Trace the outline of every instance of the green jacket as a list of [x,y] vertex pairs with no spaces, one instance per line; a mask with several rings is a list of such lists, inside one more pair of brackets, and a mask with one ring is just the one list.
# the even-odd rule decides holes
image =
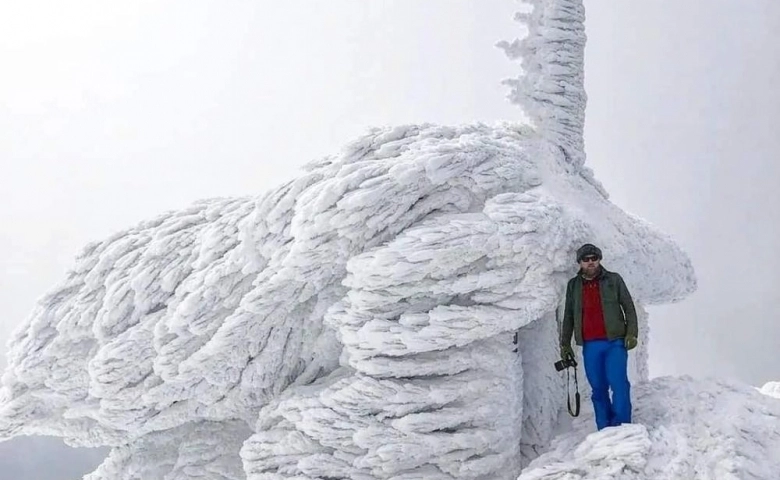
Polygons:
[[[638,338],[638,327],[636,311],[632,298],[620,274],[608,271],[602,267],[596,278],[598,278],[607,336],[611,340],[631,336]],[[567,285],[565,305],[561,336],[561,345],[571,345],[571,338],[573,332],[577,346],[583,344],[582,333],[582,297],[583,277],[579,274],[570,280]]]

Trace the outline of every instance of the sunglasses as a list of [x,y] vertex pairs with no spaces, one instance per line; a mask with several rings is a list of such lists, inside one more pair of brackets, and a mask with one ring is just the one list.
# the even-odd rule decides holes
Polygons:
[[598,256],[594,255],[587,255],[589,256],[584,256],[581,261],[584,262],[594,262],[599,260]]

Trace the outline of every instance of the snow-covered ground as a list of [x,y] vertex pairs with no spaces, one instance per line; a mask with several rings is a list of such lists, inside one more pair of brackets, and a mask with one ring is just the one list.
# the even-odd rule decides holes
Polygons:
[[647,480],[707,479],[718,480],[780,479],[780,400],[760,393],[751,387],[710,379],[662,377],[636,386],[633,391],[635,413],[634,424],[609,428],[594,433],[592,415],[586,414],[574,424],[573,431],[556,437],[549,452],[536,459],[520,476],[520,480],[600,480],[604,479]]

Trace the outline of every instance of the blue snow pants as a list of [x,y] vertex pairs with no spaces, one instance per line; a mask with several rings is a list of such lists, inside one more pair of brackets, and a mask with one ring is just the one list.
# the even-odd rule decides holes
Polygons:
[[[584,342],[583,349],[583,360],[585,372],[592,389],[592,400],[594,408],[596,424],[598,430],[611,426],[615,426],[631,422],[631,413],[630,386],[627,373],[627,363],[628,353],[625,347],[623,338],[612,340],[592,340]],[[610,388],[612,392],[611,400],[609,393]]]

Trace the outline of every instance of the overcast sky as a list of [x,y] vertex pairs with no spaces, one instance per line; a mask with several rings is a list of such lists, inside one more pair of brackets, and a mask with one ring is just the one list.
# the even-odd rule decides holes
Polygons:
[[[370,126],[420,122],[455,123],[520,119],[520,111],[507,103],[500,80],[518,71],[493,44],[520,34],[511,17],[517,5],[513,0],[387,0],[183,1],[13,0],[0,3],[0,252],[0,341],[25,317],[38,297],[58,281],[82,246],[165,210],[182,208],[198,198],[255,194],[297,175],[299,165],[334,152]],[[699,277],[699,291],[681,304],[651,308],[651,375],[690,374],[734,377],[758,386],[780,376],[776,362],[780,336],[778,276],[780,272],[780,126],[780,3],[776,0],[587,0],[586,86],[589,96],[586,125],[587,161],[619,206],[646,219],[674,237],[690,253]]]

